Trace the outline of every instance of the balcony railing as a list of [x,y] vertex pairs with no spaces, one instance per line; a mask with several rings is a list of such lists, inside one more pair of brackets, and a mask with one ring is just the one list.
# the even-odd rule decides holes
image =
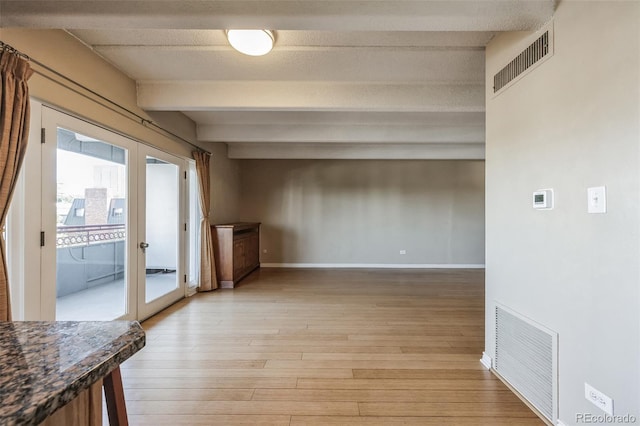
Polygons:
[[59,248],[64,247],[73,247],[86,246],[108,242],[123,240],[126,238],[126,225],[122,224],[106,224],[104,225],[63,226],[57,226],[56,246]]

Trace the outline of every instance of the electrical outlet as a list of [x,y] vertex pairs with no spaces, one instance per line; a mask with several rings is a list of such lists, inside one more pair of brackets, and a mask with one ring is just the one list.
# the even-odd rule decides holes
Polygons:
[[591,386],[585,382],[585,398],[593,404],[608,414],[613,416],[613,400],[609,397],[604,394]]
[[400,255],[406,255],[406,250],[400,250]]

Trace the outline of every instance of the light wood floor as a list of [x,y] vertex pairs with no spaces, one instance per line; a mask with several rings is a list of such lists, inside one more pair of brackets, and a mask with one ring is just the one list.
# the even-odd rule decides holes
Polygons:
[[484,344],[484,274],[478,270],[305,270],[263,269],[246,278],[236,289],[200,294],[181,302],[143,323],[147,336],[147,347],[121,367],[131,425],[400,425],[544,425],[539,419],[497,379],[483,369],[479,362]]

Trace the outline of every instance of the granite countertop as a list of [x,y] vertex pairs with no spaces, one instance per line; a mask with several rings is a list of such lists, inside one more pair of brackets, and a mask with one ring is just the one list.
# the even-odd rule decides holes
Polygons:
[[138,322],[132,321],[88,322],[65,321],[61,322],[38,322],[0,322],[0,425],[39,424],[56,410],[71,401],[80,393],[105,376],[138,351],[145,345],[145,334]]

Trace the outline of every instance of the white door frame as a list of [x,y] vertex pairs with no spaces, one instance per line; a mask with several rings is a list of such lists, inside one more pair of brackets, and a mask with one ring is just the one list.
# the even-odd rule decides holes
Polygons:
[[146,230],[146,203],[139,201],[137,222],[138,228],[136,249],[138,254],[138,276],[137,303],[138,319],[142,320],[147,318],[179,300],[185,296],[186,282],[185,276],[186,272],[186,237],[187,231],[186,220],[187,162],[181,158],[149,146],[140,145],[138,151],[137,167],[138,175],[138,187],[137,196],[139,200],[146,200],[147,176],[146,157],[152,157],[176,165],[178,169],[177,182],[179,197],[178,219],[175,225],[178,238],[177,245],[178,258],[176,268],[177,285],[176,289],[162,296],[147,303],[146,298],[146,257],[140,243],[154,244],[154,241],[147,241]]
[[57,231],[56,218],[55,214],[57,194],[56,181],[57,131],[58,127],[77,132],[86,136],[126,149],[127,227],[126,226],[127,243],[125,255],[125,278],[126,286],[125,293],[126,297],[125,314],[117,319],[127,319],[132,320],[137,318],[136,302],[137,262],[136,254],[137,216],[138,204],[135,197],[137,186],[136,160],[139,143],[96,125],[48,107],[44,106],[42,110],[42,127],[45,131],[47,140],[42,146],[42,229],[45,234],[45,244],[42,248],[41,271],[41,311],[42,319],[49,320],[55,320],[56,286],[56,248],[55,239]]
[[13,195],[6,225],[7,260],[12,308],[12,320],[17,321],[34,321],[44,318],[41,309],[41,251],[40,242],[41,218],[41,157],[40,136],[42,103],[31,99],[31,117],[28,142],[24,160]]

